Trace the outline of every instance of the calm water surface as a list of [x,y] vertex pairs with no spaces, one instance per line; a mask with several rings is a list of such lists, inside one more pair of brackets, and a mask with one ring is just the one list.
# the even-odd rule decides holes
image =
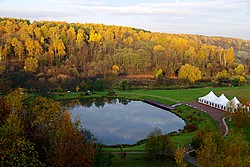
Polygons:
[[107,102],[102,103],[97,105],[97,103],[89,104],[86,106],[80,105],[76,105],[71,109],[73,120],[78,116],[80,118],[82,126],[90,130],[102,143],[107,145],[124,144],[134,144],[138,141],[146,138],[149,132],[153,131],[157,127],[162,129],[163,135],[181,129],[185,126],[185,122],[180,118],[174,114],[165,110],[161,109],[140,101],[131,101],[124,103],[119,103],[117,99],[113,99],[113,101]]

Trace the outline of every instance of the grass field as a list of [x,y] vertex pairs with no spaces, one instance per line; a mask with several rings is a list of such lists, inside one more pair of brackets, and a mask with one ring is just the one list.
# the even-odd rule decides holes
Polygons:
[[169,103],[174,103],[177,101],[186,102],[190,102],[197,101],[198,98],[207,94],[211,91],[215,91],[213,92],[218,96],[220,96],[223,92],[227,98],[232,99],[235,95],[239,98],[246,98],[250,99],[250,94],[246,93],[250,91],[250,85],[243,85],[245,86],[237,87],[227,87],[209,88],[211,87],[205,88],[197,88],[187,89],[167,90],[140,90],[124,91],[126,92],[121,91],[117,91],[118,96],[119,95],[131,95],[131,97],[140,97],[145,99],[146,98],[151,96],[152,97],[157,97],[162,100],[167,98],[173,99],[174,100],[167,100],[167,104],[170,101]]
[[[116,90],[115,92],[118,97],[125,97],[133,99],[153,99],[160,102],[171,105],[172,104],[174,104],[179,101],[184,102],[190,102],[197,101],[198,97],[204,96],[211,91],[214,91],[217,96],[221,95],[223,92],[227,98],[231,99],[235,96],[239,98],[246,98],[250,99],[250,94],[246,92],[250,92],[250,85],[243,85],[245,86],[237,87],[221,87],[213,88],[209,87],[205,88],[180,89],[172,90],[134,90],[126,91]],[[56,100],[61,100],[78,99],[82,93],[82,98],[97,97],[101,97],[107,95],[108,91],[103,91],[105,92],[95,92],[97,93],[90,96],[83,96],[84,92],[78,92],[60,93],[50,94],[49,97]]]
[[125,158],[123,159],[120,158],[120,154],[114,154],[113,162],[113,166],[116,167],[150,167],[175,167],[177,166],[175,162],[173,161],[152,161],[146,158],[147,155],[143,154],[127,154]]

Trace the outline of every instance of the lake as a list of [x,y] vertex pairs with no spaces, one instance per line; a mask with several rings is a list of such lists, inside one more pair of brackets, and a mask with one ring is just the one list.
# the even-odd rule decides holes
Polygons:
[[83,127],[91,131],[91,132],[101,143],[106,145],[127,144],[134,144],[138,141],[146,138],[148,134],[152,131],[157,127],[162,129],[163,135],[181,129],[185,126],[185,122],[180,118],[174,114],[170,112],[156,107],[148,104],[141,101],[131,101],[124,99],[116,99],[108,100],[104,101],[99,99],[100,100],[92,100],[87,103],[77,103],[72,107],[70,108],[72,115],[73,120],[75,120],[77,116],[80,118],[81,124]]

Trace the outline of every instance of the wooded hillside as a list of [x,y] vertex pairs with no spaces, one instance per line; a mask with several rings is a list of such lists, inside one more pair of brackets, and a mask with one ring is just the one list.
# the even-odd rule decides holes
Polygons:
[[64,89],[80,84],[85,79],[90,77],[95,78],[101,77],[115,65],[119,67],[119,75],[155,75],[155,71],[161,69],[164,78],[177,78],[179,69],[186,64],[197,67],[201,72],[201,76],[203,80],[214,80],[224,69],[231,77],[240,63],[244,66],[243,72],[248,74],[250,65],[250,41],[240,39],[216,37],[211,37],[196,35],[184,35],[150,32],[145,30],[119,26],[111,26],[100,24],[87,24],[44,21],[35,21],[32,23],[28,20],[8,18],[0,18],[0,74],[2,89],[6,90],[11,88],[20,87],[43,89],[41,87],[51,88],[55,88],[59,86]]

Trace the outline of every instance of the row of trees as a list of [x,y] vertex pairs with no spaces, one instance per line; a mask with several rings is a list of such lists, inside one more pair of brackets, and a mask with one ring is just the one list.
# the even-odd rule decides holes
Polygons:
[[102,77],[115,65],[119,67],[119,75],[154,75],[155,69],[161,69],[164,78],[177,78],[179,69],[186,64],[197,67],[200,71],[202,79],[215,79],[216,75],[224,70],[229,71],[235,69],[240,62],[245,68],[247,73],[250,63],[249,59],[250,47],[250,42],[245,40],[229,38],[198,36],[200,35],[181,35],[149,32],[144,30],[118,26],[109,26],[101,24],[86,24],[61,22],[35,21],[31,23],[29,20],[6,18],[0,18],[0,70],[1,82],[13,87],[29,85],[35,83],[51,82],[59,85],[66,81],[76,85],[80,83],[84,78]]

